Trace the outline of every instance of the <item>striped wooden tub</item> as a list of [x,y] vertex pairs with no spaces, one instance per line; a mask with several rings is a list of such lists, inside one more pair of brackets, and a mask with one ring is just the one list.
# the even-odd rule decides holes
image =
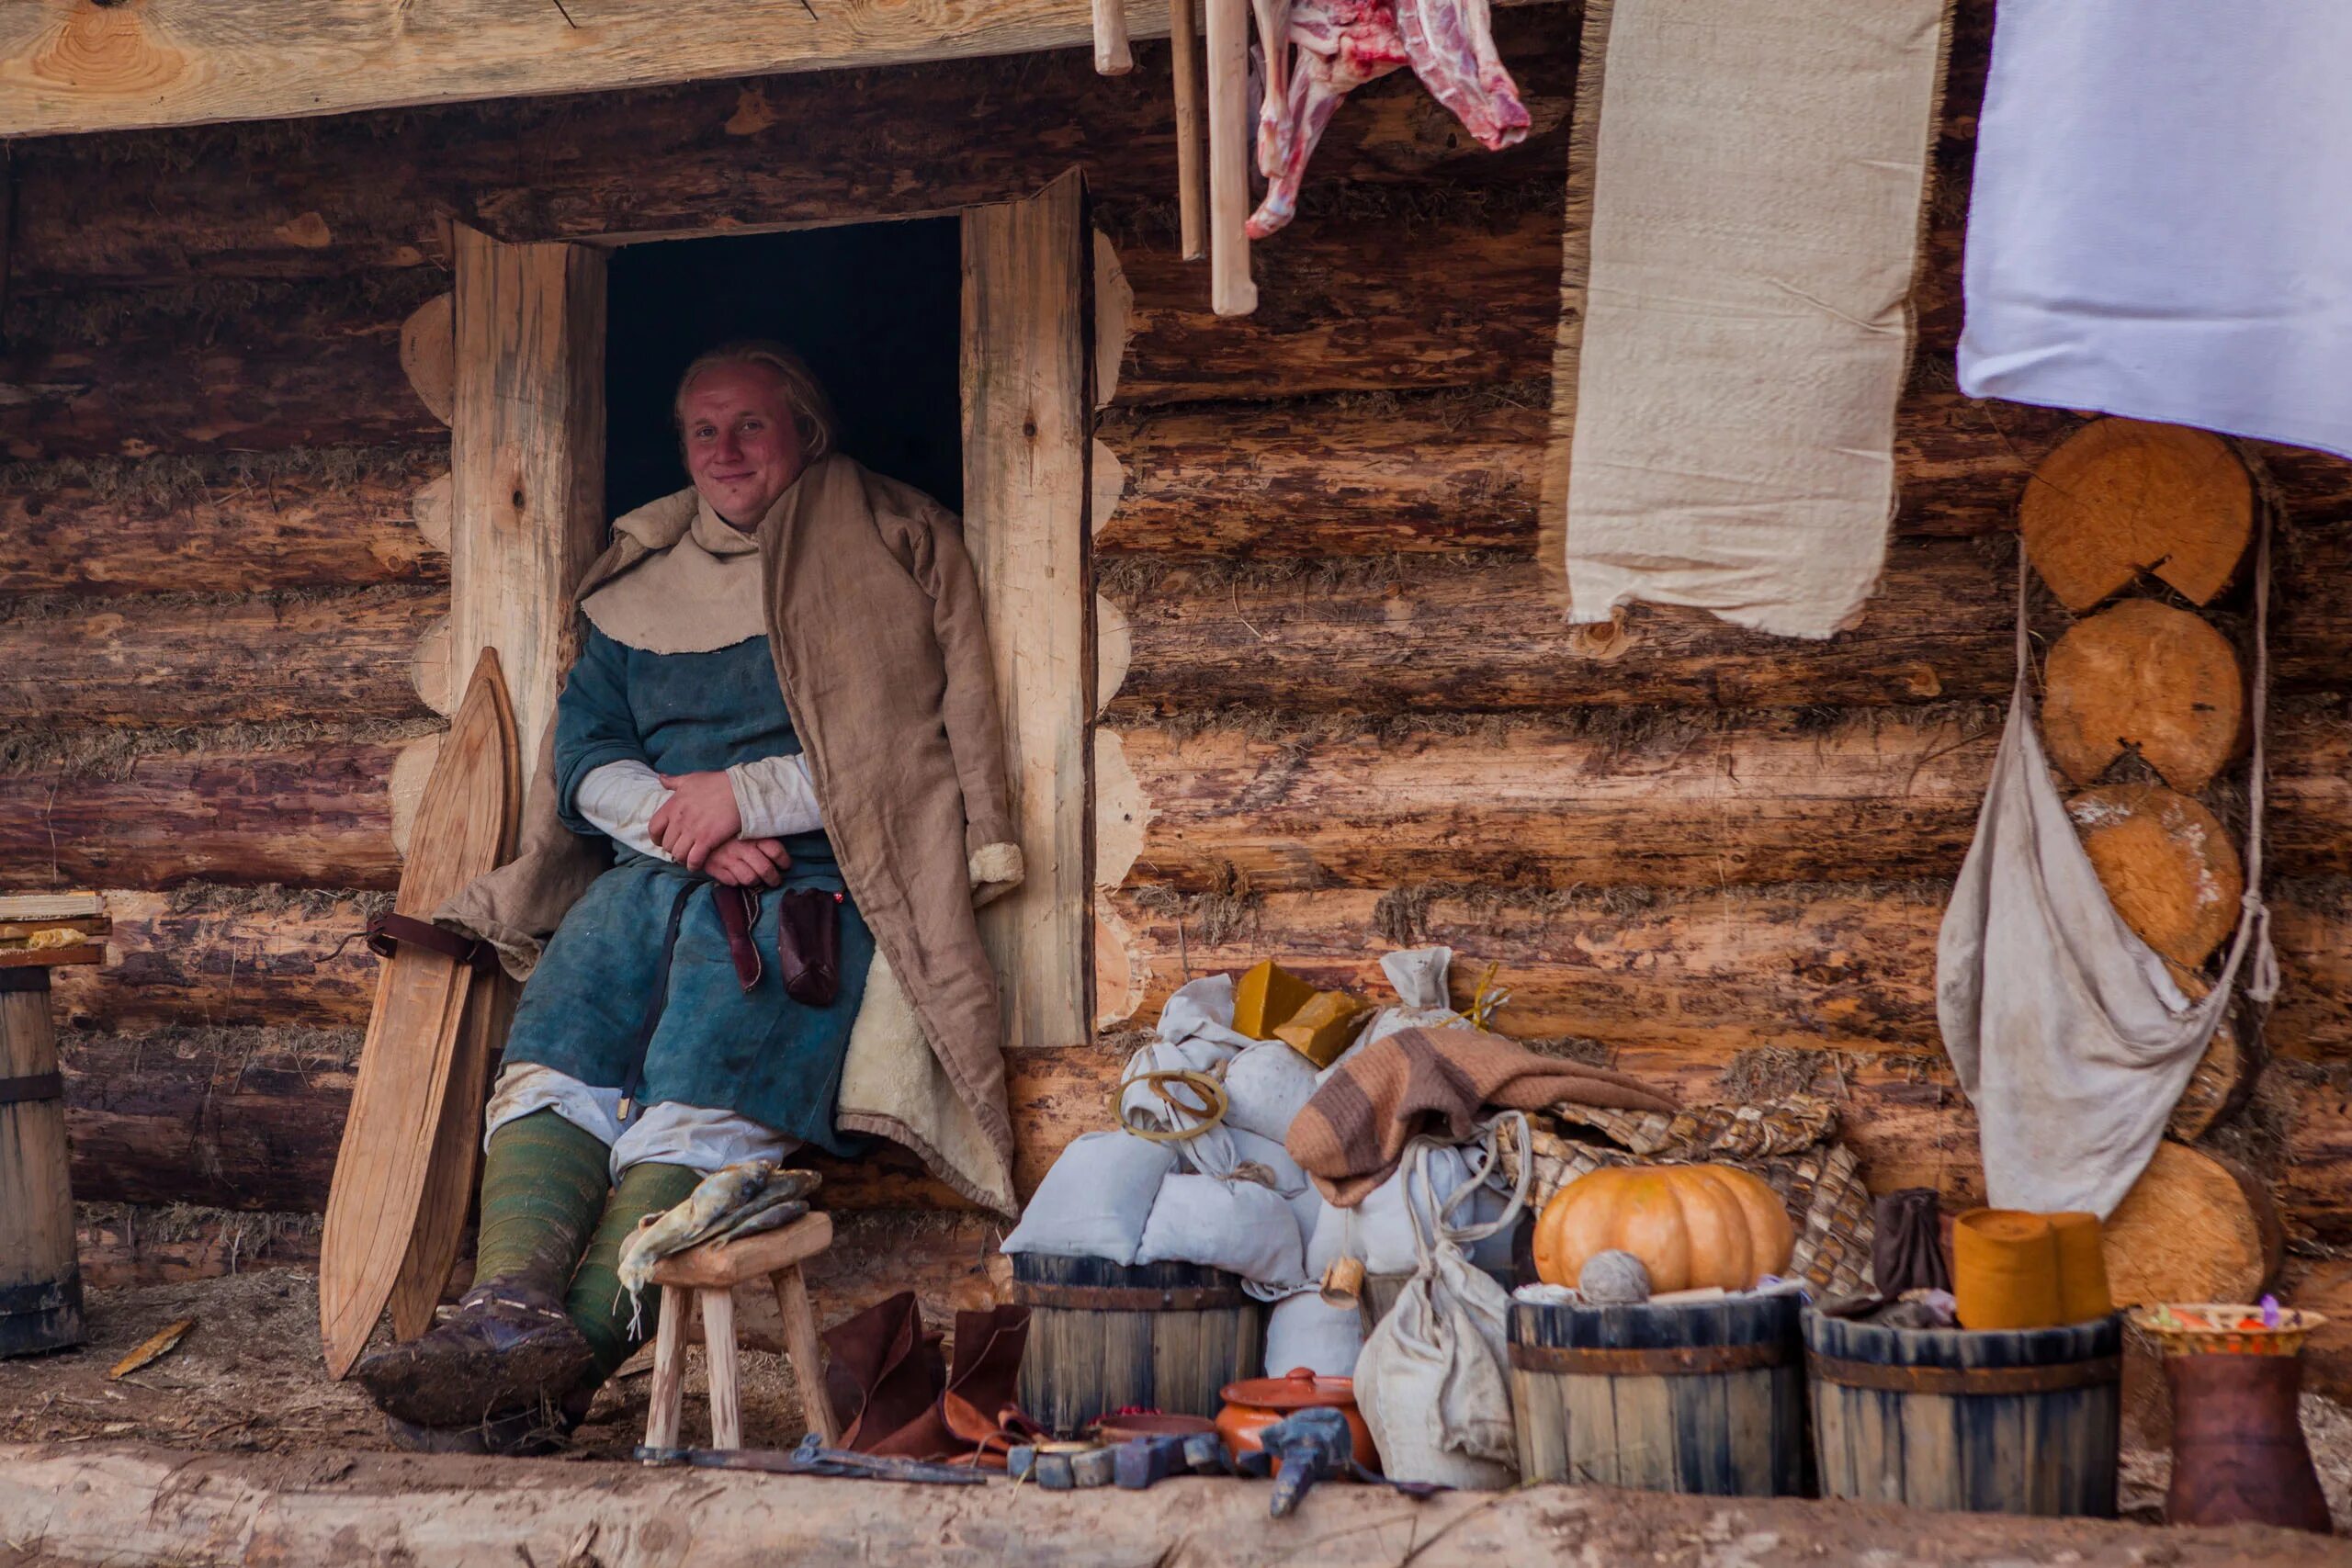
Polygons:
[[1552,1306],[1513,1302],[1508,1325],[1511,1391],[1522,1479],[1725,1495],[1804,1495],[1807,1485],[1799,1299],[1792,1294],[1660,1306]]
[[1952,1510],[2113,1517],[2117,1511],[2122,1323],[2119,1315],[2069,1327],[2015,1331],[1905,1330],[1827,1318],[1808,1308],[1803,1317],[1818,1468],[1825,1496]]
[[1242,1292],[1237,1275],[1182,1262],[1123,1266],[1102,1260],[1015,1254],[1013,1300],[1031,1308],[1030,1330],[1020,1372],[1019,1401],[1025,1413],[1059,1435],[1072,1434],[1102,1414],[1128,1407],[1214,1417],[1222,1406],[1220,1390],[1230,1382],[1261,1375],[1263,1308]]

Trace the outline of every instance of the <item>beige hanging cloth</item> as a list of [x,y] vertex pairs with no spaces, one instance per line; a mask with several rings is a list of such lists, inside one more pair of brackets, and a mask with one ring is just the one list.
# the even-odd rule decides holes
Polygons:
[[1894,421],[1911,348],[1910,297],[1943,73],[1947,0],[1588,0],[1570,157],[1554,427],[1546,457],[1541,561],[1566,591],[1569,621],[1604,622],[1627,600],[1700,607],[1738,625],[1785,637],[1825,638],[1855,619],[1878,583],[1894,506]]
[[2030,685],[2023,562],[2018,598],[2018,681],[1975,835],[1940,930],[1938,961],[1938,1012],[1945,1046],[1977,1111],[1988,1201],[1996,1208],[2110,1214],[2146,1168],[2176,1104],[2222,1017],[2243,964],[2250,999],[2267,1004],[2278,985],[2261,890],[2269,541],[2266,521],[2257,552],[2246,882],[2240,921],[2212,992],[2194,1007],[2168,976],[2162,959],[2117,914],[2078,837],[2043,758]]

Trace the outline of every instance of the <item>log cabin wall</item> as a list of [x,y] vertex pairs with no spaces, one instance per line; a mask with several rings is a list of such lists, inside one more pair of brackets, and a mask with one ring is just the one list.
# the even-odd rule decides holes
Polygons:
[[[1567,631],[1533,567],[1577,22],[1572,5],[1507,9],[1497,32],[1536,118],[1527,144],[1486,154],[1408,77],[1376,83],[1341,111],[1313,166],[1298,221],[1256,251],[1258,315],[1212,318],[1205,267],[1177,260],[1166,45],[1141,45],[1136,76],[1100,80],[1081,52],[187,132],[22,143],[13,150],[0,371],[1,881],[107,888],[118,920],[112,967],[58,979],[78,1192],[96,1279],[300,1254],[325,1195],[375,964],[353,935],[398,880],[392,790],[401,752],[438,731],[426,634],[448,608],[447,559],[413,518],[413,499],[448,468],[448,433],[401,367],[401,325],[447,287],[453,220],[510,241],[698,231],[934,210],[1026,195],[1077,163],[1133,302],[1096,448],[1095,567],[1102,713],[1097,735],[1097,1041],[1019,1053],[1011,1065],[1024,1183],[1101,1116],[1123,1043],[1183,977],[1272,955],[1314,976],[1374,987],[1382,950],[1448,942],[1464,995],[1490,965],[1511,995],[1499,1026],[1705,1093],[1803,1084],[1840,1098],[1874,1186],[1929,1181],[1958,1201],[1978,1194],[1973,1124],[1937,1045],[1934,931],[1972,828],[2008,682],[2014,509],[2030,466],[2079,421],[1954,391],[1961,237],[1991,0],[1962,0],[1941,139],[1916,368],[1898,422],[1902,502],[1883,589],[1858,626],[1822,645],[1770,640],[1683,612],[1637,607],[1615,629]],[[2352,943],[2343,935],[2352,827],[2339,671],[2352,649],[2352,465],[2261,447],[2286,524],[2275,629],[2273,894],[2288,986],[2268,1032],[2276,1062],[2247,1115],[2216,1135],[2257,1156],[2306,1244],[2352,1243]],[[903,1162],[834,1174],[836,1302],[915,1282],[937,1306],[983,1294],[993,1229]]]

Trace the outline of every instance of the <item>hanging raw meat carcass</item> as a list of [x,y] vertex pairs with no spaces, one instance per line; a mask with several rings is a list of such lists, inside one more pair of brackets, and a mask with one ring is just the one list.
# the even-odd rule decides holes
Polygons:
[[1257,140],[1258,162],[1269,189],[1246,227],[1251,239],[1263,239],[1291,220],[1306,162],[1340,102],[1355,88],[1408,63],[1433,95],[1487,147],[1498,150],[1524,139],[1531,119],[1493,44],[1487,0],[1253,0],[1262,67],[1263,93]]

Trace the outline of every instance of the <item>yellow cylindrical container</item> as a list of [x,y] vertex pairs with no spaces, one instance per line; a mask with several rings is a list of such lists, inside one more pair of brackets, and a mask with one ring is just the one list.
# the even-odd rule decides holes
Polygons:
[[1979,1209],[1959,1215],[1952,1233],[1954,1293],[1960,1324],[1969,1330],[2020,1330],[2053,1326],[2064,1321],[2057,1235],[2048,1217],[2025,1212]]
[[2046,1215],[2053,1231],[2058,1256],[2061,1304],[2060,1325],[2078,1324],[2107,1316],[2114,1310],[2104,1265],[2101,1224],[2097,1215],[2083,1211]]

